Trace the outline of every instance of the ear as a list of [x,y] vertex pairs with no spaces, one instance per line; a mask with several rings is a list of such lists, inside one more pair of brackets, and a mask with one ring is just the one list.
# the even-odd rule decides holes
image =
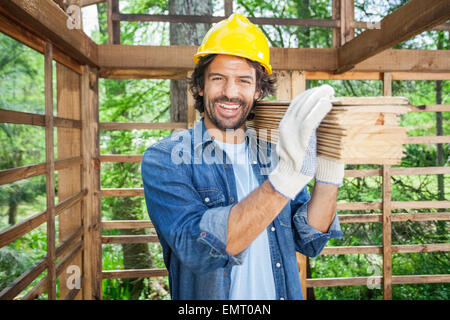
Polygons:
[[260,89],[256,89],[255,92],[254,96],[254,100],[256,100],[260,97],[261,93],[261,90]]
[[200,88],[198,90],[198,94],[199,96],[203,96],[204,94],[204,90]]

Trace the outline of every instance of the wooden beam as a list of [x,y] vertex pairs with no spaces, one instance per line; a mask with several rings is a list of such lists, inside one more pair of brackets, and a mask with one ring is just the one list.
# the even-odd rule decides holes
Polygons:
[[[77,120],[81,123],[80,80],[80,75],[60,64],[56,63],[57,89],[57,114],[66,118]],[[58,128],[57,133],[58,137],[57,142],[58,152],[58,156],[66,158],[77,157],[81,158],[81,130],[70,128]],[[58,172],[58,199],[61,201],[80,191],[81,189],[81,166],[71,166]],[[59,219],[59,238],[61,242],[68,236],[81,227],[82,222],[81,211],[81,203],[78,204],[67,210]],[[66,285],[68,277],[72,275],[63,272],[60,277],[60,298],[68,295],[72,288],[70,288]],[[75,258],[72,264],[82,270],[82,256],[80,252]]]
[[[222,16],[187,15],[173,15],[151,14],[124,14],[112,13],[112,21],[123,21],[158,22],[181,23],[204,23],[213,24],[229,17]],[[290,26],[313,27],[321,27],[328,28],[339,27],[339,21],[331,19],[307,19],[285,18],[250,17],[247,18],[256,25],[281,25]]]
[[[99,63],[101,69],[100,74],[109,77],[108,72],[113,78],[120,70],[124,70],[123,78],[133,74],[135,69],[138,78],[145,78],[147,73],[149,78],[158,76],[157,69],[162,71],[162,78],[171,76],[166,73],[173,74],[179,72],[184,74],[195,67],[192,58],[197,50],[197,46],[164,46],[98,45]],[[392,72],[397,71],[406,72],[450,72],[450,54],[448,50],[387,50],[356,65],[352,72]],[[334,72],[337,67],[337,49],[331,48],[322,49],[314,48],[270,48],[271,64],[274,70],[296,70],[310,72]],[[118,74],[118,78],[122,77]]]
[[38,37],[53,44],[56,52],[56,48],[63,52],[79,63],[96,66],[98,58],[97,53],[97,45],[80,29],[70,29],[68,26],[68,16],[55,2],[46,0],[10,0],[10,1],[0,1],[0,13],[16,24],[27,30],[28,33]]
[[351,69],[358,63],[363,61],[372,56],[396,45],[420,33],[446,21],[450,16],[450,2],[447,0],[430,0],[426,1],[420,0],[411,0],[403,6],[384,18],[380,23],[381,29],[369,29],[360,34],[358,37],[348,42],[338,49],[338,67],[335,73],[340,73]]

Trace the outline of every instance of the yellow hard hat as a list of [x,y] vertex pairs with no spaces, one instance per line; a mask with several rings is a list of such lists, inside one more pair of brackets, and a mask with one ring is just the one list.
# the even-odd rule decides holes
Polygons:
[[260,63],[269,75],[273,72],[270,63],[270,53],[268,41],[260,29],[241,14],[235,13],[228,18],[221,21],[214,25],[206,34],[193,59],[194,63],[198,63],[200,57],[212,54],[221,54],[232,55],[246,58]]

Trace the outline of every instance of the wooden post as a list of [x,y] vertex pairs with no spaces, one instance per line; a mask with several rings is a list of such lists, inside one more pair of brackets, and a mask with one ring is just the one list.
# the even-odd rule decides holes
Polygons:
[[47,287],[49,300],[56,300],[56,263],[55,230],[55,177],[54,173],[55,169],[54,162],[54,135],[53,98],[53,70],[52,66],[53,58],[53,49],[51,43],[45,43],[44,51],[45,91],[45,132],[46,154],[46,179],[47,211],[47,274],[48,282]]
[[233,12],[233,0],[224,0],[224,11],[225,17],[229,17]]
[[352,27],[354,20],[354,0],[340,0],[340,7],[339,5],[340,13],[340,20],[341,24],[340,31],[340,46],[343,46],[347,42],[354,38],[354,30]]
[[[297,71],[293,71],[291,74],[287,71],[276,71],[277,85],[278,86],[277,93],[277,100],[291,100],[306,89],[306,79],[305,72]],[[307,273],[307,257],[297,252],[296,254],[297,258],[297,264],[299,271],[300,282],[302,290],[303,299],[307,300],[307,289],[306,285]]]
[[[191,128],[194,127],[196,120],[197,114],[196,116],[195,101],[189,89],[189,86],[187,86],[187,91],[186,95],[187,101],[187,128]],[[187,72],[187,77],[191,77],[192,71]]]
[[[338,28],[333,28],[332,35],[332,44],[333,48],[337,48],[341,46],[341,38],[340,33],[341,35],[340,27]],[[340,20],[341,18],[340,6],[341,0],[332,0],[332,19]]]
[[108,39],[108,44],[120,44],[121,42],[120,29],[120,21],[117,21],[113,20],[113,14],[119,14],[119,4],[118,0],[107,0],[107,17]]
[[101,276],[102,264],[101,231],[101,203],[100,178],[99,126],[98,107],[98,75],[97,70],[93,71],[87,66],[82,66],[81,88],[82,150],[83,165],[82,168],[82,188],[87,190],[87,194],[83,201],[82,208],[83,229],[84,233],[83,268],[83,299],[102,299],[102,280]]
[[[56,63],[57,89],[57,111],[58,117],[77,120],[80,120],[80,75],[60,63]],[[81,131],[77,128],[66,128],[58,127],[57,134],[58,159],[63,159],[77,157],[81,156]],[[60,202],[68,198],[81,191],[81,166],[73,166],[58,171],[58,199]],[[68,209],[59,216],[59,243],[63,241],[81,226],[81,201]],[[73,274],[67,274],[64,270],[60,276],[60,280],[59,293],[60,297],[65,297],[73,288],[67,286],[67,278]],[[82,271],[81,257],[81,251],[70,264],[76,266]],[[80,299],[81,295],[78,295],[79,289],[74,299]]]
[[[391,165],[383,165],[383,193],[382,197],[383,205],[382,219],[383,233],[382,240],[383,248],[383,295],[385,300],[392,300],[392,246],[391,248],[392,240],[391,208]],[[392,73],[385,73],[383,77],[383,95],[388,96],[392,95]]]
[[[294,70],[291,74],[291,100],[296,96],[306,90],[306,76],[305,72],[299,71]],[[299,271],[299,275],[300,279],[302,292],[304,301],[305,299],[306,301],[308,296],[307,291],[306,281],[307,279],[307,274],[308,258],[300,253],[296,252],[297,259],[297,263]]]

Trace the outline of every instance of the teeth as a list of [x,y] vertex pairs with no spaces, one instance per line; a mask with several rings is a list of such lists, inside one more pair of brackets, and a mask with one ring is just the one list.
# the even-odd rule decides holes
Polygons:
[[239,105],[233,105],[223,104],[219,103],[218,105],[223,108],[228,109],[233,109],[231,110],[237,109],[241,106]]

